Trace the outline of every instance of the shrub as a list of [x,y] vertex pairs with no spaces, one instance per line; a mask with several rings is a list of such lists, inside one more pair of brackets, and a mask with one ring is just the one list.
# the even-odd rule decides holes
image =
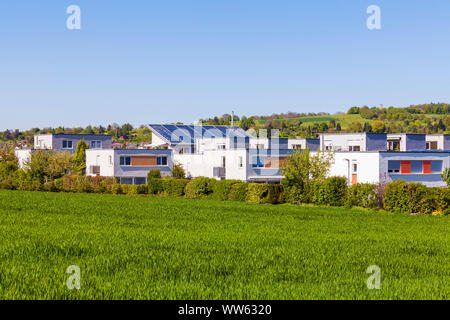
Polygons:
[[312,203],[319,205],[338,206],[344,206],[346,197],[348,185],[347,184],[347,179],[344,177],[332,177],[324,179],[324,181],[312,183],[311,195],[311,199]]
[[116,195],[121,194],[123,193],[122,188],[122,187],[119,183],[115,183],[111,185],[111,193]]
[[379,202],[377,188],[375,184],[364,183],[362,184],[358,184],[351,186],[348,190],[346,200],[346,206],[352,208],[350,207],[357,206],[367,208],[379,208]]
[[163,192],[163,185],[162,180],[164,179],[153,178],[149,178],[147,183],[148,189],[148,194],[152,194],[155,195]]
[[244,182],[240,182],[232,185],[229,192],[228,196],[228,200],[235,201],[246,201],[248,185],[249,184]]
[[121,185],[122,193],[128,195],[133,195],[146,194],[147,192],[147,186],[145,185]]
[[160,169],[152,169],[152,171],[151,169],[147,175],[148,180],[153,179],[160,179],[162,178],[161,174]]
[[75,181],[74,188],[75,192],[80,193],[89,193],[93,192],[93,188],[92,183],[90,177],[82,176],[78,176]]
[[179,197],[184,196],[185,192],[185,188],[186,186],[189,182],[189,180],[172,178],[164,178],[166,179],[162,179],[162,192],[166,195],[175,197]]
[[431,204],[434,201],[432,193],[434,191],[429,191],[427,187],[419,183],[408,183],[402,180],[398,180],[387,184],[386,186],[384,202],[384,208],[388,211],[404,213],[412,213],[416,214],[425,213],[431,213],[426,206]]
[[283,199],[283,186],[281,185],[269,184],[249,183],[248,188],[246,199],[247,202],[256,203],[269,203],[273,204],[280,203]]
[[185,190],[185,196],[188,198],[204,198],[210,195],[213,191],[213,186],[216,181],[216,180],[209,178],[204,177],[200,177],[193,180],[192,180],[186,185]]
[[213,191],[212,198],[216,200],[224,201],[228,200],[229,196],[229,194],[233,186],[234,185],[241,182],[238,180],[224,180],[220,181],[216,181],[213,186]]

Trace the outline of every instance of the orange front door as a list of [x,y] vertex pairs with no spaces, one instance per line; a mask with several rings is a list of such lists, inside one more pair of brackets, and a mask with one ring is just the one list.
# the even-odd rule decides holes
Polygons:
[[352,174],[352,185],[356,185],[357,183],[357,174]]

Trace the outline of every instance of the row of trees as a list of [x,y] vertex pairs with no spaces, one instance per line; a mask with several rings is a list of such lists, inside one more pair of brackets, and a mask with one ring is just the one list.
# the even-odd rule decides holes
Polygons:
[[151,142],[151,130],[146,126],[142,125],[136,129],[130,124],[128,123],[121,125],[115,123],[105,127],[101,126],[92,126],[90,125],[84,128],[80,127],[70,128],[59,127],[55,128],[34,128],[29,130],[21,131],[17,129],[15,130],[10,130],[0,131],[0,140],[5,142],[22,140],[33,141],[33,136],[37,134],[88,134],[111,135],[116,140],[123,142],[139,143],[144,142]]

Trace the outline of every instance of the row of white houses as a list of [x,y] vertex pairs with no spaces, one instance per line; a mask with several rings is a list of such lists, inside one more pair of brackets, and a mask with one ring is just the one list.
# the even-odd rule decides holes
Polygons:
[[[439,176],[444,169],[450,167],[450,135],[400,134],[373,134],[361,133],[339,134],[322,134],[319,139],[291,139],[255,137],[237,127],[223,126],[156,125],[148,125],[152,132],[152,142],[149,149],[112,149],[111,137],[102,135],[35,135],[35,149],[51,149],[73,153],[79,140],[84,139],[91,146],[86,152],[87,175],[95,176],[118,177],[123,184],[146,184],[147,174],[151,169],[159,168],[163,176],[169,176],[174,163],[182,165],[188,177],[196,177],[203,176],[218,179],[233,179],[245,181],[279,183],[283,177],[279,167],[290,153],[308,148],[313,152],[320,150],[333,151],[334,159],[330,172],[330,176],[345,176],[350,184],[387,182],[399,179],[423,183],[428,186],[446,186]],[[33,150],[16,150],[21,166]]]

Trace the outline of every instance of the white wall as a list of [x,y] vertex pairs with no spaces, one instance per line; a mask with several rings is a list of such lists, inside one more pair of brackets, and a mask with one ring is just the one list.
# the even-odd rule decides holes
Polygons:
[[357,183],[378,183],[380,178],[379,172],[380,162],[380,157],[378,152],[336,152],[334,155],[334,161],[330,168],[329,176],[341,176],[350,179],[348,183],[351,183],[351,174],[352,174],[351,166],[352,162],[357,164]]
[[53,135],[49,134],[44,134],[46,135],[35,135],[34,138],[34,149],[52,149],[53,142]]
[[360,146],[360,151],[366,151],[366,135],[363,133],[351,133],[347,134],[320,134],[320,149],[325,150],[327,146],[331,146],[332,150],[339,151],[344,151],[344,152],[349,150],[349,146]]
[[432,142],[436,141],[437,143],[437,149],[440,150],[444,150],[444,135],[426,135],[426,142]]
[[110,149],[104,150],[86,149],[86,167],[87,175],[95,175],[91,173],[91,166],[100,166],[100,176],[111,177],[115,177],[114,166],[114,150]]

